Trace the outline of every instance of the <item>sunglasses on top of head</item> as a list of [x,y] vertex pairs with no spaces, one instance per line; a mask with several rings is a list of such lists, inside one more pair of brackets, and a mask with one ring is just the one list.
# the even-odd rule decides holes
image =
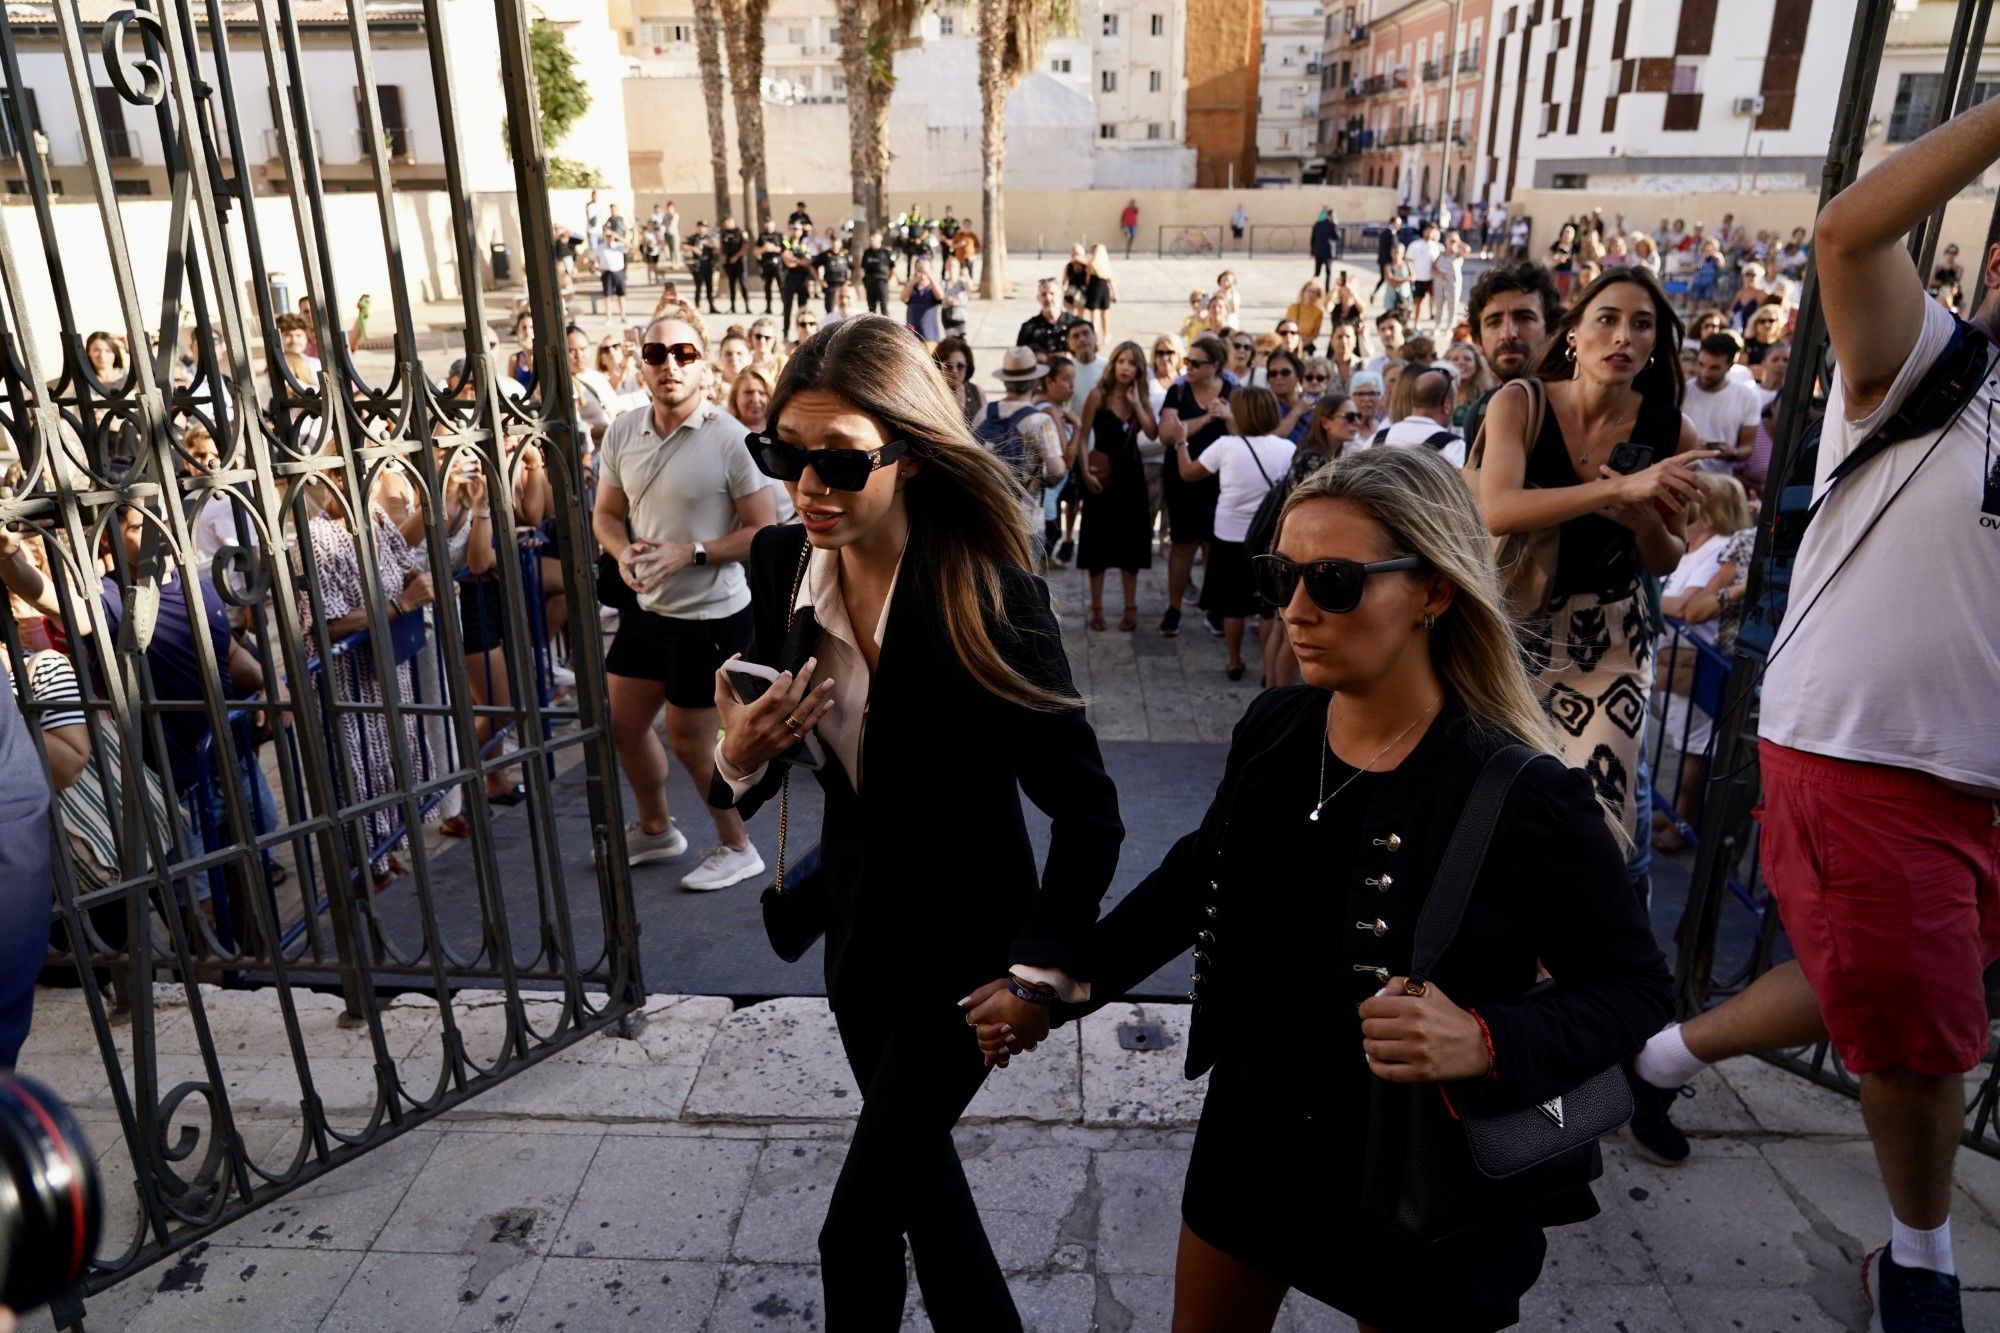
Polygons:
[[645,342],[640,349],[640,357],[645,364],[656,367],[665,366],[670,359],[679,367],[685,368],[701,360],[702,355],[699,349],[691,343],[668,344],[659,342]]
[[1271,553],[1252,557],[1254,583],[1259,596],[1268,603],[1281,608],[1289,604],[1297,587],[1303,583],[1310,599],[1323,611],[1336,614],[1350,612],[1358,605],[1367,578],[1376,573],[1419,570],[1425,566],[1421,557],[1405,556],[1383,561],[1364,563],[1339,558],[1299,563]]
[[808,449],[784,441],[767,431],[749,433],[746,442],[759,468],[767,477],[795,484],[809,466],[828,489],[853,492],[864,489],[873,471],[893,463],[909,449],[909,441],[900,438],[874,450],[840,449]]

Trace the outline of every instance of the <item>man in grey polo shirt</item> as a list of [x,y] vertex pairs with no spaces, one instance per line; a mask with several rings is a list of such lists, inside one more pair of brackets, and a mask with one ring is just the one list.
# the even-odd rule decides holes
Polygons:
[[[640,609],[624,614],[606,660],[614,741],[640,816],[625,832],[632,865],[679,857],[689,844],[668,813],[666,756],[651,725],[664,704],[668,742],[699,793],[708,790],[719,717],[713,705],[715,673],[725,659],[748,648],[751,636],[750,594],[743,566],[756,530],[775,521],[775,502],[745,443],[746,428],[707,400],[709,340],[699,315],[688,306],[665,308],[646,329],[641,349],[641,373],[652,404],[623,414],[611,425],[602,444],[600,481],[592,522],[594,534],[637,596]],[[762,873],[764,866],[736,813],[709,808],[720,840],[682,880],[684,890],[719,890]]]

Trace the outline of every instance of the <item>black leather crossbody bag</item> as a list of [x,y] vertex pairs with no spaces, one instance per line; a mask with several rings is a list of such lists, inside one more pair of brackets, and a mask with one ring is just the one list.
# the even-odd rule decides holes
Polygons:
[[[1428,1242],[1518,1215],[1539,1203],[1588,1185],[1603,1173],[1597,1139],[1630,1119],[1634,1107],[1622,1071],[1614,1064],[1550,1101],[1512,1112],[1482,1116],[1460,1107],[1456,1118],[1437,1085],[1371,1082],[1368,1131],[1359,1199],[1363,1219],[1409,1238]],[[1418,920],[1409,984],[1423,986],[1459,929],[1468,900],[1482,870],[1505,800],[1518,774],[1536,754],[1525,746],[1509,745],[1489,758],[1474,786]]]

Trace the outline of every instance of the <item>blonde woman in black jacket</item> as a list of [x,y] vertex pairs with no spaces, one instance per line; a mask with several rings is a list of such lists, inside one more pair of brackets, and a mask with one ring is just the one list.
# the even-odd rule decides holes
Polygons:
[[[1196,962],[1187,1074],[1212,1076],[1185,1184],[1176,1289],[1175,1333],[1267,1330],[1291,1287],[1352,1315],[1365,1330],[1478,1332],[1512,1325],[1543,1264],[1543,1227],[1593,1216],[1596,1202],[1582,1181],[1524,1210],[1502,1209],[1452,1238],[1421,1243],[1367,1220],[1358,1206],[1371,1138],[1401,1127],[1374,1124],[1380,1084],[1433,1084],[1457,1113],[1522,1109],[1564,1092],[1633,1054],[1670,1010],[1669,973],[1624,876],[1622,848],[1585,775],[1560,763],[1503,615],[1485,531],[1457,472],[1430,450],[1383,448],[1333,462],[1291,492],[1272,555],[1258,562],[1262,595],[1280,607],[1305,683],[1261,695],[1238,725],[1220,788],[1205,819],[1095,930],[1086,966],[1097,1004],[1112,999],[1193,944]],[[1539,751],[1515,780],[1460,929],[1420,994],[1404,994],[1417,921],[1475,781],[1489,756],[1509,743]],[[984,1047],[996,1061],[1045,1032],[973,1010]],[[1555,984],[1534,990],[1540,962]]]

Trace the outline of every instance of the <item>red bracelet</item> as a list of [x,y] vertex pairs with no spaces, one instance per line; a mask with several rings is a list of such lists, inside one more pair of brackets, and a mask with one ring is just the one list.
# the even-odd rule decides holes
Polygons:
[[1476,1009],[1467,1010],[1478,1023],[1489,1059],[1489,1066],[1485,1078],[1490,1081],[1497,1080],[1497,1059],[1489,1027],[1483,1017],[1479,1015]]

